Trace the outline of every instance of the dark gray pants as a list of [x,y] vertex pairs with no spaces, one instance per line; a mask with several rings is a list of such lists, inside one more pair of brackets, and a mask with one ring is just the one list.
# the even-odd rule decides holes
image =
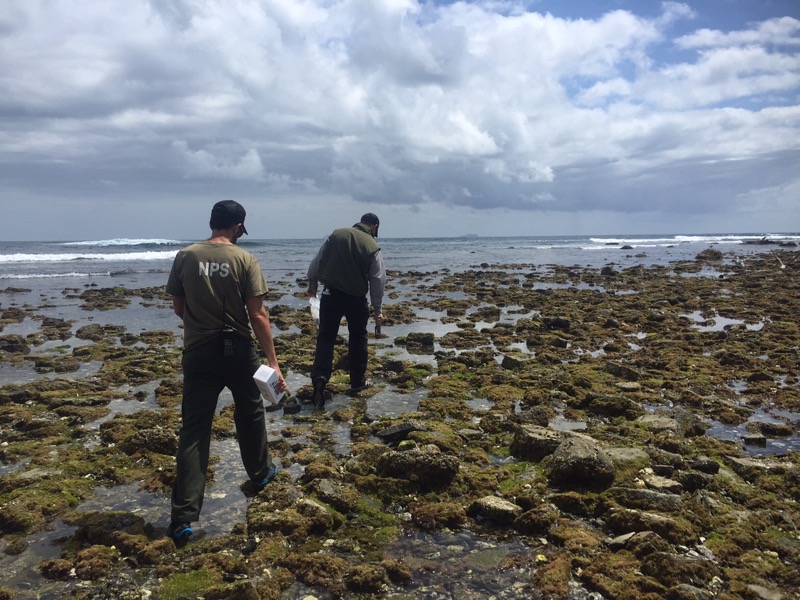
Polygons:
[[349,332],[348,351],[348,361],[351,387],[360,385],[365,376],[368,364],[368,338],[367,327],[369,319],[369,308],[365,296],[354,296],[329,288],[322,292],[320,303],[320,320],[316,344],[315,357],[311,373],[312,381],[320,377],[329,380],[332,373],[332,365],[335,343],[342,317],[346,318]]
[[190,522],[198,520],[202,506],[209,458],[212,423],[219,395],[225,386],[231,391],[235,405],[234,418],[241,457],[247,475],[254,481],[259,482],[265,478],[270,465],[265,414],[259,390],[252,377],[261,363],[254,341],[242,337],[236,339],[236,347],[231,357],[223,357],[221,341],[213,341],[185,352],[182,359],[183,377],[182,423],[176,460],[176,479],[173,486],[171,518],[175,522]]

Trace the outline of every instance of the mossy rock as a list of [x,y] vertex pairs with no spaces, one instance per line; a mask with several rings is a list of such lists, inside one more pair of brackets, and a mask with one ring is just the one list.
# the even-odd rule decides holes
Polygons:
[[545,536],[550,529],[559,520],[559,511],[554,507],[545,505],[531,509],[523,513],[516,518],[513,524],[514,529],[526,535]]
[[596,591],[608,598],[615,598],[623,600],[655,600],[663,598],[667,588],[654,577],[640,572],[640,563],[636,558],[625,552],[612,554],[605,554],[598,556],[583,568],[580,579],[588,589]]
[[691,523],[679,517],[669,517],[655,513],[628,509],[613,509],[606,514],[606,521],[611,530],[619,534],[630,532],[653,531],[674,544],[692,545],[699,538],[699,531]]
[[537,590],[544,598],[553,600],[568,597],[572,578],[572,560],[568,552],[557,551],[547,555],[543,555],[544,560],[536,569],[533,574],[533,582]]
[[100,579],[108,574],[121,559],[119,552],[115,547],[100,545],[94,545],[78,552],[75,558],[74,563],[75,573],[78,578],[91,581]]
[[351,570],[350,564],[342,558],[325,554],[317,554],[309,555],[297,553],[291,553],[284,558],[280,564],[291,571],[298,580],[310,586],[318,586],[328,590],[338,598],[344,593],[343,577]]
[[429,395],[443,398],[470,399],[470,384],[463,380],[448,376],[435,376],[426,382],[426,387],[430,390]]
[[704,587],[715,577],[720,577],[722,573],[720,567],[708,560],[677,555],[669,552],[654,552],[643,559],[641,565],[642,573],[650,576],[667,586],[675,586],[684,583]]
[[421,502],[411,506],[411,513],[414,523],[423,529],[431,531],[446,528],[456,529],[463,526],[467,520],[467,515],[465,509],[461,504],[453,502]]
[[208,569],[200,569],[186,572],[176,573],[164,579],[158,589],[158,598],[161,600],[179,600],[183,598],[193,598],[202,597],[205,591],[211,587],[222,583],[222,574]]
[[344,579],[347,588],[353,592],[361,594],[378,594],[384,590],[389,580],[386,572],[381,566],[377,565],[364,564],[362,565],[356,565],[346,574]]

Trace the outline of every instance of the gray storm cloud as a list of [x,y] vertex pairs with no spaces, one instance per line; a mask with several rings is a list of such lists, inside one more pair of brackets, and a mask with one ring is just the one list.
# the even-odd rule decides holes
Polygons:
[[[414,231],[413,215],[462,207],[473,214],[606,212],[633,227],[639,214],[663,214],[671,224],[690,217],[703,225],[757,210],[785,225],[787,203],[797,223],[800,200],[788,204],[784,194],[797,194],[800,162],[800,19],[783,15],[745,24],[738,30],[692,29],[696,12],[690,4],[665,2],[659,15],[644,17],[627,10],[609,11],[596,18],[570,19],[536,11],[520,2],[421,3],[411,0],[308,2],[237,0],[100,3],[81,0],[69,3],[9,0],[0,11],[0,120],[0,165],[5,201],[26,200],[68,221],[77,203],[95,202],[99,211],[152,201],[178,216],[201,200],[234,197],[299,218],[312,206],[322,221],[349,204],[369,203],[407,214],[397,232]],[[11,210],[8,222],[24,218]]]

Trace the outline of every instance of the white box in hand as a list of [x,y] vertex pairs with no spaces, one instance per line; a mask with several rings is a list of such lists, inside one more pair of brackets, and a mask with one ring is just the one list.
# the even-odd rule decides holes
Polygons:
[[281,400],[285,394],[285,392],[278,393],[275,389],[279,382],[279,379],[276,371],[267,365],[261,365],[257,370],[253,376],[254,380],[262,394],[265,398],[275,403]]

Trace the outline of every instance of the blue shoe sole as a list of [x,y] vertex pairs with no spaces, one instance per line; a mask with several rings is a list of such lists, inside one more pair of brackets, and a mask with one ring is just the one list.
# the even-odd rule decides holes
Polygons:
[[269,468],[267,475],[263,481],[259,483],[253,482],[254,487],[260,491],[261,490],[274,479],[278,472],[277,466],[273,462]]
[[176,528],[175,530],[170,530],[169,535],[176,543],[180,542],[184,542],[188,540],[193,534],[193,530],[191,526],[187,525],[185,526]]

